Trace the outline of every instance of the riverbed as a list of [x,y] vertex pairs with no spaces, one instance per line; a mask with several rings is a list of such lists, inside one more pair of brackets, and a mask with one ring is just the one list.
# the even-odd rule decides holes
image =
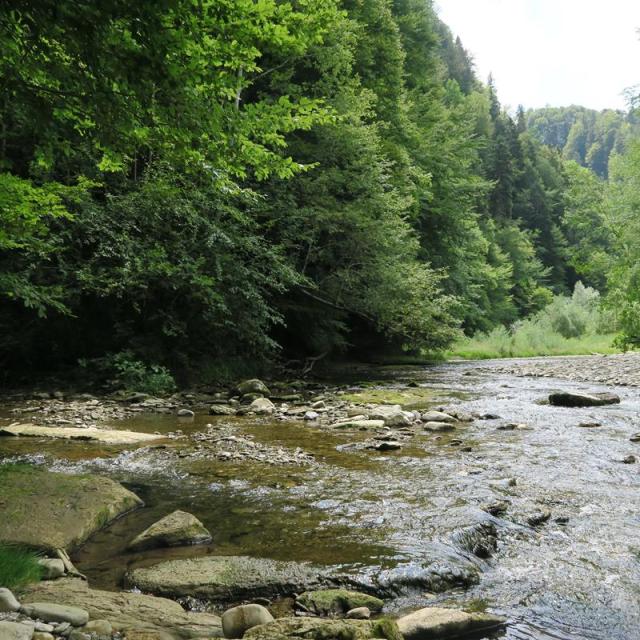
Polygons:
[[[640,430],[640,390],[634,384],[640,370],[639,357],[627,355],[610,383],[599,382],[598,372],[610,369],[611,359],[565,358],[446,364],[426,367],[379,367],[349,373],[345,380],[320,383],[316,393],[330,401],[363,393],[363,399],[419,390],[423,401],[419,409],[443,409],[474,415],[473,421],[458,423],[454,431],[436,434],[419,428],[400,430],[390,436],[401,447],[390,452],[365,447],[372,435],[356,429],[335,429],[311,421],[250,417],[209,416],[205,410],[186,420],[172,415],[141,414],[109,424],[118,428],[168,435],[161,444],[131,448],[88,443],[0,438],[0,456],[27,458],[60,471],[103,473],[124,483],[145,501],[145,507],[128,515],[96,534],[72,558],[94,587],[119,590],[125,570],[172,558],[214,553],[299,561],[337,568],[367,584],[372,581],[405,584],[386,599],[389,613],[438,603],[489,611],[509,617],[506,639],[637,640],[640,636],[640,466],[629,460],[640,453],[640,444],[629,439]],[[211,545],[134,553],[125,550],[132,537],[175,508],[195,514],[214,536]],[[560,408],[545,402],[550,392],[560,390],[618,393],[621,404],[589,408]],[[459,545],[460,532],[480,524],[495,527],[498,548],[480,557]],[[445,591],[411,589],[411,576],[445,566],[450,580]],[[540,512],[551,517],[533,526],[530,519]],[[229,456],[220,455],[220,443],[228,442]],[[206,443],[216,440],[215,456]],[[477,579],[467,579],[471,567]]]

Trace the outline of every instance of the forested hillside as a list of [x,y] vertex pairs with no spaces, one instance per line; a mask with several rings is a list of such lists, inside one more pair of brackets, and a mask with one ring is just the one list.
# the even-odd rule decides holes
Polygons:
[[444,349],[463,332],[487,331],[538,311],[582,280],[614,299],[628,343],[640,336],[640,142],[633,142],[638,118],[633,113],[593,112],[578,108],[509,114],[501,108],[496,87],[476,78],[470,56],[425,0],[208,0],[153,3],[28,0],[0,7],[2,101],[0,139],[0,360],[5,379],[85,364],[93,371],[132,367],[208,379],[251,370],[275,361],[391,349],[430,352]]
[[640,133],[640,119],[635,111],[625,112],[613,110],[597,111],[578,106],[536,109],[528,111],[526,115],[527,124],[532,135],[542,143],[561,151],[564,159],[574,161],[585,167],[589,168],[601,177],[607,178],[610,157],[616,153],[622,153],[631,139],[637,138]]

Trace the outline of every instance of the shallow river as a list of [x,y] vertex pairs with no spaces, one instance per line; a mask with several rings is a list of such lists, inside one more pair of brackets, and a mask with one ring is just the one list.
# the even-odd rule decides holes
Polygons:
[[[629,454],[640,454],[640,445],[628,439],[640,429],[640,390],[539,378],[520,378],[490,370],[492,365],[463,363],[423,368],[384,368],[372,374],[380,389],[402,386],[409,380],[434,391],[427,405],[501,416],[459,426],[454,433],[432,434],[419,430],[396,452],[344,449],[340,446],[364,440],[366,434],[325,429],[298,422],[275,422],[264,419],[196,417],[192,422],[180,422],[173,416],[145,416],[119,423],[122,428],[166,432],[181,429],[187,434],[204,430],[207,423],[232,424],[237,434],[250,434],[259,443],[291,449],[299,447],[315,456],[315,465],[274,465],[257,462],[201,460],[180,451],[181,440],[170,441],[171,457],[164,449],[146,448],[128,452],[84,443],[38,443],[2,438],[0,456],[42,452],[41,460],[54,468],[104,472],[123,482],[144,499],[147,507],[125,517],[95,536],[74,556],[77,566],[88,575],[93,586],[117,589],[125,569],[169,558],[206,553],[250,555],[336,566],[365,580],[381,573],[410,572],[433,563],[471,561],[480,571],[477,585],[440,594],[406,593],[389,601],[389,611],[435,603],[486,609],[506,615],[510,619],[506,639],[636,640],[640,639],[640,465],[620,462]],[[197,515],[213,534],[210,546],[134,554],[123,551],[130,538],[177,507]],[[498,551],[486,560],[466,557],[452,542],[458,529],[481,522],[492,522],[498,530]],[[613,391],[622,397],[621,405],[584,409],[563,409],[541,403],[552,389]],[[551,511],[551,520],[538,527],[527,526],[527,517],[543,507]],[[507,513],[495,518],[480,508],[498,500],[508,501]],[[512,431],[497,429],[508,421],[521,425]],[[580,422],[601,422],[599,428],[578,427]]]

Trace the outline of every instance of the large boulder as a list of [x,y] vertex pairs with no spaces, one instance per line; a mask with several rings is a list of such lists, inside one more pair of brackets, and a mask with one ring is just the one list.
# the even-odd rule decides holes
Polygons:
[[246,380],[238,384],[236,388],[238,395],[243,396],[249,394],[259,394],[265,396],[270,396],[270,389],[265,384],[265,383],[258,379],[249,379],[251,380]]
[[372,611],[378,612],[383,608],[384,602],[379,598],[360,592],[350,591],[343,589],[327,589],[303,593],[295,601],[311,612],[320,615],[342,615],[353,609],[365,607]]
[[142,505],[142,501],[134,494],[107,477],[48,472],[37,468],[19,465],[13,466],[0,470],[0,503],[2,510],[0,521],[0,543],[22,545],[49,551],[72,548],[84,542],[88,537],[111,521],[124,513]]
[[472,634],[477,634],[502,628],[505,624],[505,619],[494,615],[479,613],[467,613],[460,610],[435,607],[427,607],[397,619],[397,626],[405,640],[446,640],[465,637]]
[[128,546],[128,550],[137,551],[153,548],[180,546],[206,543],[211,541],[211,535],[201,522],[193,515],[183,511],[177,510],[158,521],[138,535]]
[[611,393],[598,393],[590,394],[574,392],[554,392],[549,395],[549,403],[554,406],[567,407],[586,407],[601,406],[620,403],[620,397]]
[[249,630],[243,635],[246,640],[286,640],[290,639],[319,640],[368,640],[372,638],[385,638],[389,640],[402,640],[395,624],[389,620],[378,621],[333,619],[323,619],[303,617],[299,618],[281,618],[271,623],[255,627]]
[[193,638],[207,638],[220,637],[222,633],[220,617],[206,613],[186,612],[178,603],[171,600],[136,593],[103,591],[90,588],[86,581],[76,578],[63,578],[53,582],[41,582],[27,588],[22,600],[28,602],[69,602],[87,611],[92,620],[107,620],[111,623],[113,630],[126,634],[127,640],[137,637],[147,639],[155,637],[165,640],[189,640]]
[[232,639],[238,638],[242,638],[245,632],[252,628],[263,624],[267,624],[274,621],[274,619],[270,612],[263,606],[258,604],[248,604],[234,607],[224,612],[222,616],[222,626],[224,637]]
[[270,597],[291,595],[323,584],[323,571],[307,564],[241,556],[206,556],[194,558],[166,561],[152,566],[134,569],[125,576],[126,584],[146,592],[172,597],[192,596],[213,601],[235,602],[256,597]]

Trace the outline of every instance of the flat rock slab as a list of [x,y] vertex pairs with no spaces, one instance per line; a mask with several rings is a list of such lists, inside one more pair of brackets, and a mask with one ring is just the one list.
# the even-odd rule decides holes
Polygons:
[[472,634],[477,634],[500,629],[505,626],[505,620],[497,616],[479,613],[467,613],[460,610],[435,607],[427,607],[398,619],[397,624],[400,631],[405,640],[447,640],[467,637]]
[[320,585],[323,579],[329,578],[321,569],[306,564],[240,556],[207,556],[197,558],[176,560],[163,562],[147,568],[138,568],[131,571],[126,575],[125,582],[146,592],[173,597],[191,596],[216,601],[232,602],[257,597],[266,597],[285,596],[301,592]]
[[24,465],[0,465],[0,544],[18,544],[49,551],[57,549],[71,549],[85,541],[92,534],[120,515],[142,505],[142,501],[134,494],[113,480],[101,476],[71,475],[63,473],[55,473]]
[[31,424],[15,424],[0,428],[0,436],[33,437],[41,437],[57,439],[98,442],[106,444],[135,444],[156,441],[164,438],[160,435],[122,430],[110,429],[63,427],[43,427]]
[[212,538],[210,533],[196,517],[184,511],[176,510],[155,523],[140,534],[128,545],[128,549],[135,551],[161,547],[168,547],[199,544],[210,542]]
[[43,602],[34,602],[22,605],[21,612],[30,617],[39,619],[48,622],[67,622],[76,627],[85,625],[89,620],[89,613],[85,610],[79,607]]
[[596,393],[592,394],[568,392],[556,392],[549,395],[549,403],[554,406],[567,407],[586,407],[601,406],[620,403],[620,397],[611,393]]
[[85,581],[75,578],[64,578],[53,582],[44,582],[29,587],[23,597],[23,601],[56,602],[71,602],[87,611],[93,620],[108,620],[112,625],[114,631],[126,632],[127,638],[139,637],[144,638],[154,637],[173,640],[188,640],[192,638],[210,638],[222,636],[220,617],[211,614],[187,612],[176,602],[163,598],[134,593],[103,591],[89,588]]

